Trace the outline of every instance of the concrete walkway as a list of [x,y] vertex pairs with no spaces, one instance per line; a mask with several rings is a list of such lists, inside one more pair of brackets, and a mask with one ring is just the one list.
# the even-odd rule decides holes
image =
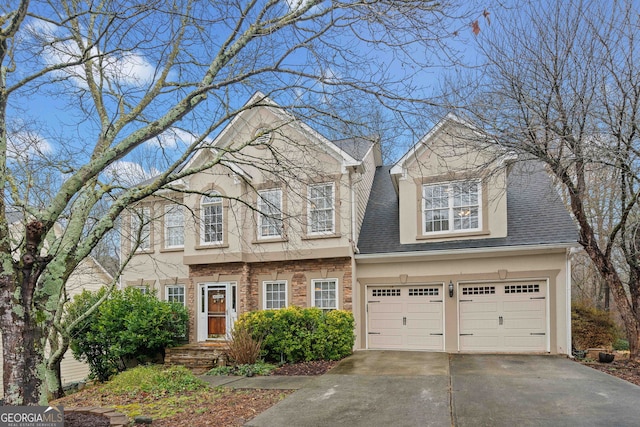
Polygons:
[[285,388],[298,389],[293,394],[249,422],[249,426],[462,426],[640,426],[640,387],[579,364],[563,357],[516,355],[482,355],[384,351],[360,351],[345,359],[327,374],[317,377],[257,377],[251,378],[217,377],[230,380],[225,385],[240,388]]

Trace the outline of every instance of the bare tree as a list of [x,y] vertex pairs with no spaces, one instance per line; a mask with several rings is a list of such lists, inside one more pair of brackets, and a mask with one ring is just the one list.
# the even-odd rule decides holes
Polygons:
[[[310,123],[321,124],[341,119],[323,108],[323,99],[370,97],[397,111],[414,111],[416,102],[425,102],[417,78],[447,35],[453,34],[469,21],[453,21],[449,2],[369,0],[323,2],[319,0],[259,0],[245,1],[151,0],[144,2],[117,0],[96,3],[77,0],[34,1],[12,0],[0,8],[0,186],[4,194],[0,201],[0,316],[2,328],[5,402],[12,405],[45,403],[47,383],[43,381],[46,339],[52,329],[63,330],[61,315],[63,309],[65,282],[83,259],[92,253],[127,207],[165,188],[174,189],[173,182],[218,164],[230,166],[231,158],[247,144],[260,143],[256,138],[216,152],[209,160],[191,168],[182,167],[194,151],[205,147],[216,133],[242,110],[265,104],[259,97],[251,106],[241,103],[259,89]],[[10,149],[18,134],[10,130],[28,119],[37,120],[43,133],[34,139],[54,148],[31,151],[41,163],[35,168],[27,168]],[[122,183],[123,165],[153,142],[154,177],[138,184]],[[21,236],[9,235],[8,209],[20,210],[25,221]],[[53,177],[47,193],[32,191],[32,177]],[[97,204],[107,207],[97,216]]]
[[638,65],[638,4],[631,1],[604,2],[585,0],[524,2],[516,13],[492,14],[491,26],[483,28],[477,39],[484,63],[474,75],[477,83],[474,91],[462,93],[456,103],[463,106],[460,111],[482,125],[504,148],[518,153],[521,158],[536,159],[544,163],[565,195],[579,229],[579,242],[611,292],[624,324],[633,358],[638,358],[640,339],[640,261],[638,196],[640,191],[639,148],[640,69]]

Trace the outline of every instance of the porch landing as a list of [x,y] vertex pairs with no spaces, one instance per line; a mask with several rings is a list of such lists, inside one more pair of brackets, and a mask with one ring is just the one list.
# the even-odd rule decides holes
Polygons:
[[228,345],[226,341],[218,342],[204,342],[189,344],[165,349],[165,365],[181,365],[186,367],[196,374],[203,374],[214,367],[219,366],[226,365]]

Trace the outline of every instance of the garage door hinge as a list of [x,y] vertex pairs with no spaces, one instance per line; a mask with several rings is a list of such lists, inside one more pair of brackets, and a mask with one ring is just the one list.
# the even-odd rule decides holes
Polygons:
[[373,335],[373,334],[378,335],[382,334],[378,332],[368,332],[368,334]]
[[473,334],[471,333],[461,333],[460,336],[473,336]]
[[530,335],[539,335],[543,336],[547,334],[545,333],[530,333]]

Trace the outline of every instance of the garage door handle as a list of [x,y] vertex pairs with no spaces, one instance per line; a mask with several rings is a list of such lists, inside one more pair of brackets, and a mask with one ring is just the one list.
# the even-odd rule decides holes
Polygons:
[[430,333],[430,335],[435,336],[443,336],[443,333]]
[[406,325],[406,317],[403,317],[403,325]]
[[368,332],[368,334],[373,335],[379,335],[382,333],[376,332]]
[[430,302],[437,302],[435,303],[439,302],[443,302],[443,300],[430,300]]
[[531,300],[543,300],[545,299],[544,295],[543,297],[530,297]]
[[532,335],[543,336],[547,334],[545,333],[530,333],[530,335]]
[[473,334],[471,333],[461,333],[460,336],[473,336]]
[[470,302],[474,301],[470,299],[468,300],[461,300],[458,302]]
[[499,325],[503,325],[503,316],[499,316]]

